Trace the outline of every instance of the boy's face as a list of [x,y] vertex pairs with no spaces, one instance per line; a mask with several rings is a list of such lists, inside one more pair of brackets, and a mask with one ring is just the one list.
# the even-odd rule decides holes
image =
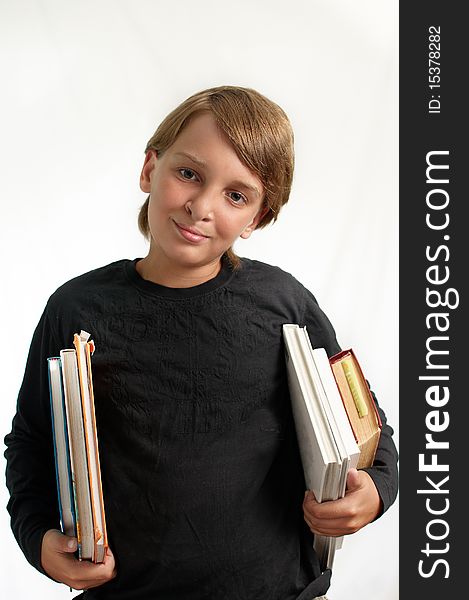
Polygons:
[[195,268],[217,263],[222,255],[238,237],[248,238],[267,210],[262,208],[264,192],[260,179],[242,163],[225,135],[218,128],[212,114],[202,113],[193,118],[163,155],[158,157],[155,151],[149,151],[146,156],[140,179],[140,186],[143,192],[150,193],[148,216],[151,239],[151,252],[154,259],[164,258],[166,264],[179,268]]

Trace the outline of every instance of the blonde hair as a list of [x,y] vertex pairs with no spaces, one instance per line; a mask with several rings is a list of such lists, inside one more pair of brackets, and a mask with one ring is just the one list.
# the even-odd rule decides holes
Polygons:
[[[258,92],[252,89],[232,86],[221,86],[200,91],[185,100],[164,119],[148,142],[145,151],[154,149],[160,157],[173,143],[192,117],[201,112],[208,112],[212,114],[220,130],[224,132],[232,144],[240,160],[260,178],[265,191],[263,205],[269,209],[258,224],[257,229],[277,220],[280,209],[288,200],[291,188],[294,166],[293,132],[287,116],[279,106]],[[146,238],[150,237],[148,214],[149,196],[140,209],[138,219],[139,229]],[[241,262],[231,247],[224,253],[234,268],[238,268]]]

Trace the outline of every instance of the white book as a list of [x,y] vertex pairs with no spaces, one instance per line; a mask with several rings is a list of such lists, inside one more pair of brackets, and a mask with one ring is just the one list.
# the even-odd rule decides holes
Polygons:
[[[345,495],[347,474],[349,469],[357,467],[360,456],[360,448],[359,448],[338,388],[332,370],[327,354],[324,348],[317,348],[312,350],[313,357],[318,374],[321,381],[324,393],[323,402],[327,406],[326,410],[331,428],[332,433],[337,444],[341,458],[343,462],[343,467],[337,489],[337,498],[341,498]],[[308,336],[308,343],[310,343]]]
[[331,487],[340,474],[339,456],[337,448],[331,435],[326,412],[318,393],[318,384],[317,377],[311,367],[312,363],[312,356],[309,347],[305,344],[305,340],[301,330],[296,325],[284,325],[283,330],[285,342],[287,373],[293,414],[306,485],[309,490],[313,491],[318,502],[329,499],[333,491]]
[[[326,353],[323,348],[313,349],[305,326],[301,328],[296,324],[285,324],[282,329],[285,343],[287,372],[293,414],[305,479],[306,487],[313,492],[318,502],[337,499],[344,496],[348,469],[357,465],[360,453]],[[315,548],[323,568],[332,568],[335,550],[341,546],[341,538],[315,535]]]

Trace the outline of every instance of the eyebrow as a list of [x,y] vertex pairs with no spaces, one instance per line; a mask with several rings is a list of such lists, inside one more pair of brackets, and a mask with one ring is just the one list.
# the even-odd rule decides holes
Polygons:
[[[251,191],[261,197],[261,193],[257,186],[250,184],[240,180],[233,180],[232,185],[236,187],[240,187],[245,189]],[[207,162],[190,153],[186,152],[178,152],[174,155],[179,156],[186,158],[190,160],[197,165],[203,167],[207,166]]]
[[181,156],[189,159],[197,165],[205,167],[207,163],[201,159],[197,158],[195,155],[185,152],[178,152],[174,154],[177,156]]

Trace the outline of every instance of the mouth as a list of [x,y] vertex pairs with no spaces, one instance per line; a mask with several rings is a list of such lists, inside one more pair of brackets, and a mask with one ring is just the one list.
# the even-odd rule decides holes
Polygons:
[[200,242],[210,237],[203,234],[195,228],[181,224],[180,224],[173,220],[173,222],[181,235],[185,239],[192,242]]

